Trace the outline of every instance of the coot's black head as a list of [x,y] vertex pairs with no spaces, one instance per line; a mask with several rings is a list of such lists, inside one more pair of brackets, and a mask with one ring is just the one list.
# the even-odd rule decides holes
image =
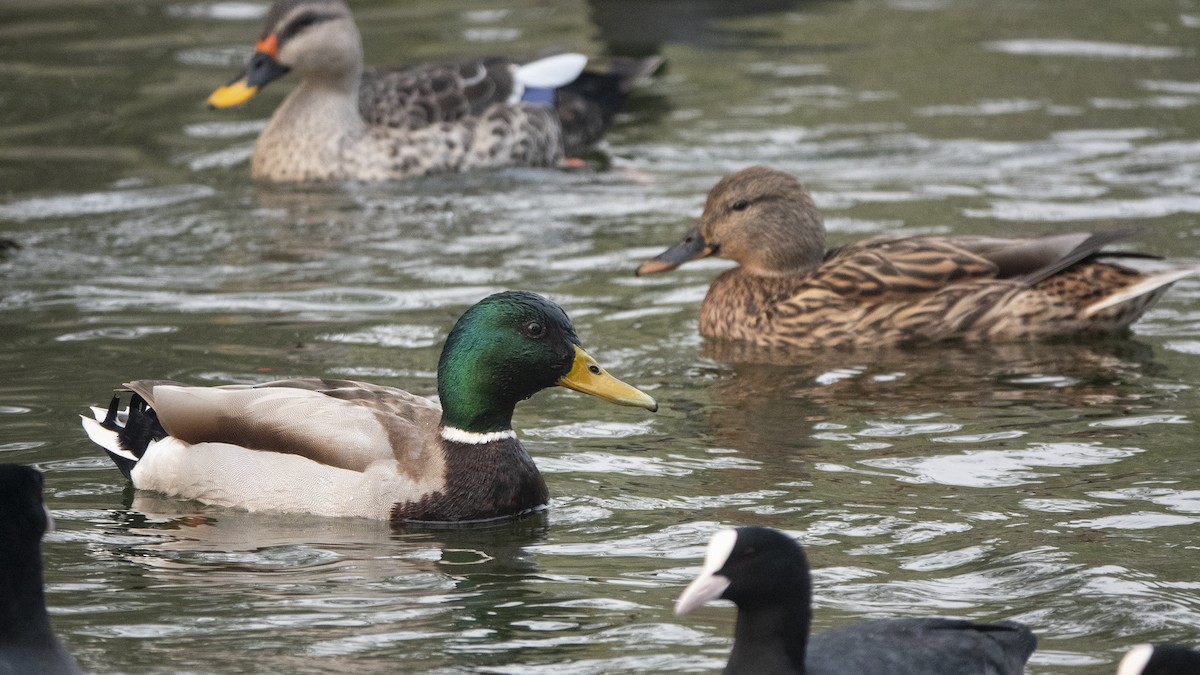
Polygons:
[[786,604],[801,604],[806,608],[811,602],[811,584],[809,568],[803,549],[790,536],[773,529],[756,527],[719,530],[709,541],[702,572],[683,592],[676,604],[675,613],[683,614],[718,598],[733,601],[742,611]]
[[0,546],[7,547],[36,545],[49,527],[49,519],[42,500],[43,479],[40,472],[30,467],[16,464],[0,464]]

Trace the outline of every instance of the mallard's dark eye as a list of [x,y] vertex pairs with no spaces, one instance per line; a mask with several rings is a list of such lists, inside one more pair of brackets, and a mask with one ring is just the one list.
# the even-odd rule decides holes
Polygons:
[[744,199],[740,199],[735,201],[731,205],[731,209],[735,211],[742,211],[749,207],[749,201]]
[[525,335],[530,338],[539,339],[543,337],[546,333],[546,328],[541,322],[535,321],[529,321],[523,328]]

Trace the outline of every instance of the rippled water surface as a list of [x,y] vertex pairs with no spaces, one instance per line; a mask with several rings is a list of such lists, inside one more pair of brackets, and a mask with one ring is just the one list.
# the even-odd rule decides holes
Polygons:
[[[696,264],[666,276],[635,279],[631,269],[685,232],[720,174],[764,162],[798,174],[812,187],[835,244],[881,232],[1026,234],[1136,224],[1146,230],[1135,246],[1192,267],[1200,261],[1200,10],[1197,0],[973,2],[930,0],[787,2],[354,1],[370,63],[549,49],[663,54],[669,67],[633,97],[590,172],[518,170],[381,185],[280,188],[249,182],[247,161],[255,134],[292,82],[282,81],[238,111],[205,111],[202,98],[236,71],[260,28],[263,2],[7,0],[0,10],[0,234],[22,245],[0,257],[0,460],[39,465],[59,528],[44,544],[53,622],[90,672],[403,672],[582,673],[718,671],[729,649],[734,613],[719,606],[679,618],[669,611],[717,524],[763,524],[792,531],[808,546],[815,569],[817,629],[870,618],[929,614],[1028,621],[1042,639],[1030,673],[1107,673],[1124,647],[1149,640],[1200,644],[1200,458],[1195,443],[1200,364],[1200,281],[1181,281],[1126,339],[1099,342],[821,354],[759,353],[699,340],[697,304],[722,262]],[[441,338],[461,311],[487,293],[510,287],[548,293],[570,312],[586,345],[615,373],[653,392],[663,406],[657,415],[607,405],[558,389],[520,406],[515,422],[554,495],[547,515],[483,531],[395,533],[375,522],[236,513],[134,492],[82,432],[75,416],[127,378],[168,378],[214,384],[306,375],[360,378],[431,395]]]

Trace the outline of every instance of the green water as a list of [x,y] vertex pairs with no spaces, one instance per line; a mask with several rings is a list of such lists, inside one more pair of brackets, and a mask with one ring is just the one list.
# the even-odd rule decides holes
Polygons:
[[[281,188],[249,182],[247,158],[256,132],[292,83],[283,79],[240,110],[208,112],[202,99],[235,73],[258,33],[264,3],[6,0],[0,15],[0,234],[23,245],[0,259],[0,460],[39,465],[59,528],[44,544],[53,623],[86,670],[101,673],[357,672],[518,673],[718,672],[729,650],[734,613],[720,606],[675,618],[670,609],[717,525],[772,525],[800,536],[816,569],[816,629],[877,617],[931,614],[1027,621],[1042,639],[1029,673],[1111,673],[1121,651],[1138,641],[1200,642],[1200,458],[1194,444],[1200,361],[1200,281],[1182,281],[1122,341],[826,354],[759,354],[699,340],[697,303],[722,263],[705,261],[664,276],[636,279],[631,271],[688,229],[720,174],[762,162],[801,175],[825,212],[834,245],[880,232],[1030,234],[1083,228],[1144,227],[1136,248],[1194,267],[1200,255],[1200,4],[1194,0],[1015,2],[874,1],[654,2],[353,2],[370,64],[555,48],[663,54],[669,67],[635,94],[603,148],[612,168],[589,172],[518,170],[381,185]],[[234,513],[134,492],[79,428],[76,416],[128,378],[168,378],[212,385],[306,375],[359,378],[431,396],[442,337],[466,306],[504,287],[541,291],[568,309],[587,348],[614,373],[659,398],[657,416],[554,389],[518,407],[515,423],[553,493],[546,516],[483,532],[395,533],[374,522]]]

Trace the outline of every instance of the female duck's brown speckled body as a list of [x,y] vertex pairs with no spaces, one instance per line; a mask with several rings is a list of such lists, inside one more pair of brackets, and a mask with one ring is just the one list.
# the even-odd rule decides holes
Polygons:
[[280,105],[255,144],[251,168],[254,178],[283,182],[349,179],[369,181],[395,180],[439,172],[453,172],[509,166],[555,166],[567,155],[582,151],[600,139],[633,83],[659,67],[660,59],[614,61],[610,73],[580,72],[586,59],[580,55],[561,55],[542,60],[530,69],[503,58],[363,71],[362,39],[343,0],[277,0],[266,17],[266,27],[245,72],[238,80],[214,92],[208,102],[219,109],[245,102],[270,81],[295,70],[302,80]]
[[710,192],[699,225],[674,247],[639,267],[639,275],[667,271],[691,259],[714,255],[736,261],[740,266],[722,273],[711,286],[700,308],[700,333],[707,337],[805,348],[864,345],[905,345],[946,340],[1016,340],[1089,333],[1111,333],[1127,329],[1173,282],[1194,272],[1176,269],[1149,274],[1096,259],[1120,254],[1101,250],[1127,232],[1073,233],[1029,239],[1004,239],[984,237],[880,237],[825,251],[825,225],[808,192],[794,176],[767,167],[755,167],[723,177]]

